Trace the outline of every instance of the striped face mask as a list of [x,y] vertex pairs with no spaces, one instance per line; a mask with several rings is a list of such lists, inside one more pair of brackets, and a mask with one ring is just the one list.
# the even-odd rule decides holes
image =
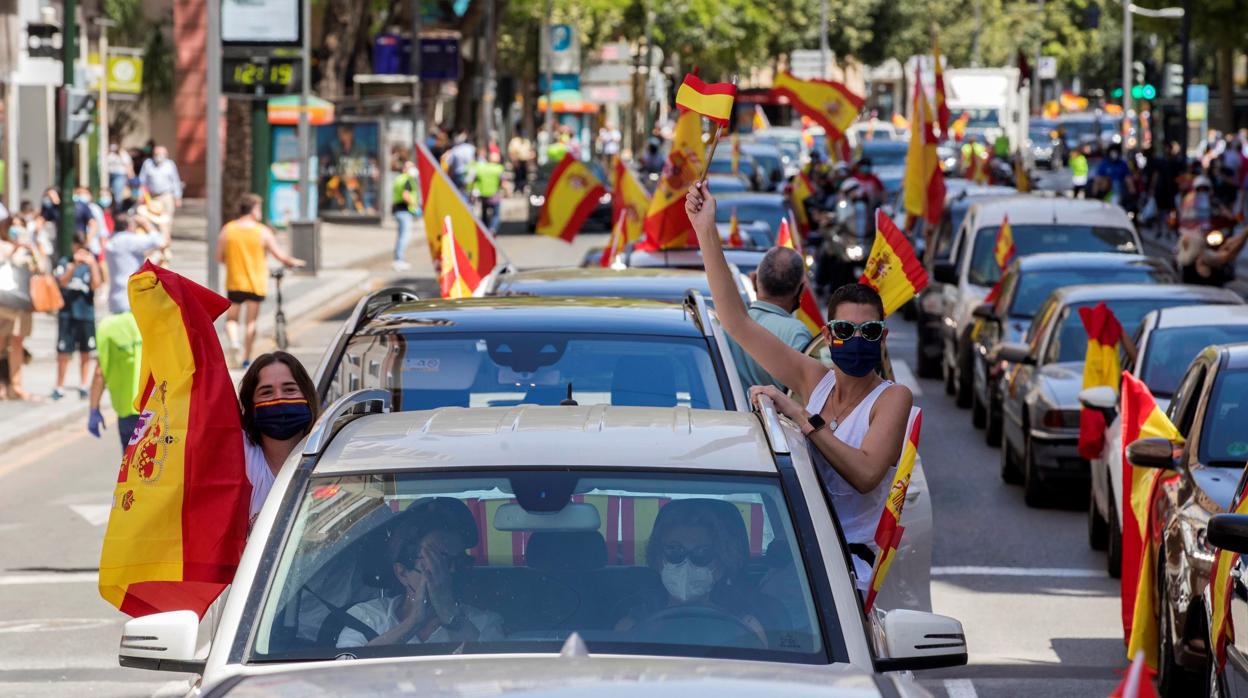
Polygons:
[[312,414],[308,401],[303,398],[280,398],[257,403],[254,407],[255,421],[258,428],[263,435],[276,440],[287,440],[300,434],[311,424]]

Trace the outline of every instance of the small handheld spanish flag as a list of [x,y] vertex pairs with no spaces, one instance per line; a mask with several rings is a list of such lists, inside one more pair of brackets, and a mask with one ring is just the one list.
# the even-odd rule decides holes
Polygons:
[[[1079,308],[1078,312],[1088,337],[1082,384],[1083,389],[1100,386],[1109,386],[1117,392],[1120,373],[1119,350],[1124,329],[1103,300],[1095,306]],[[1105,443],[1104,435],[1106,426],[1105,416],[1100,410],[1081,408],[1078,447],[1079,455],[1088,460],[1099,458]]]
[[928,284],[928,276],[907,238],[889,217],[877,208],[876,215],[876,225],[877,231],[871,252],[864,265],[864,272],[858,281],[875,289],[880,295],[884,305],[885,315],[889,315],[912,298]]
[[724,127],[728,126],[737,89],[735,85],[730,83],[705,83],[693,73],[687,73],[676,95],[676,104],[679,108],[697,113]]
[[896,554],[904,529],[900,524],[901,516],[916,460],[921,426],[921,409],[913,408],[908,432],[887,499],[877,527],[874,540],[879,548],[864,605],[865,611],[870,611]]

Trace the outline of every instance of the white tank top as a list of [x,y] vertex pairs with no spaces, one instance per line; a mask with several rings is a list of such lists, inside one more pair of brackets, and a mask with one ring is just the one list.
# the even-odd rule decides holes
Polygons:
[[[841,476],[814,445],[808,441],[811,457],[820,474],[841,525],[847,543],[867,545],[878,554],[878,549],[874,541],[874,535],[889,492],[896,469],[895,464],[889,468],[877,486],[869,492],[861,493]],[[839,422],[833,434],[850,447],[860,448],[868,432],[871,410],[876,400],[893,382],[885,380],[875,388]],[[821,412],[835,384],[836,372],[830,369],[813,390],[806,408],[809,413],[816,414]],[[860,585],[869,581],[871,569],[864,560],[851,555]]]
[[263,505],[275,481],[275,476],[269,466],[262,448],[243,435],[246,474],[252,486],[252,490],[249,509],[249,529]]

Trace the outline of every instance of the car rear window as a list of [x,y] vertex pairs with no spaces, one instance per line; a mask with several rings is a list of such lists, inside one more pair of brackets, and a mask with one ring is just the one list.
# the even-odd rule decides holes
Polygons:
[[1008,312],[1011,317],[1031,319],[1046,299],[1055,289],[1066,286],[1086,284],[1141,283],[1161,283],[1169,279],[1167,274],[1155,268],[1141,264],[1133,267],[1052,270],[1024,272],[1020,278]]
[[[1134,236],[1130,230],[1123,228],[1075,225],[1010,225],[1017,257],[1046,252],[1102,252],[1139,253]],[[976,234],[968,276],[970,282],[977,285],[990,287],[998,281],[1001,273],[994,252],[999,225],[980,227]]]
[[731,658],[807,663],[845,661],[844,639],[834,629],[834,608],[816,609],[808,568],[778,478],[765,476],[550,470],[498,470],[448,473],[387,473],[311,478],[260,609],[251,609],[260,620],[248,660],[259,662],[416,655],[557,652],[571,633],[579,633],[591,653]]
[[1150,334],[1142,368],[1142,378],[1155,396],[1168,398],[1173,395],[1189,365],[1202,349],[1212,345],[1248,342],[1248,325],[1203,325],[1198,326],[1157,329]]
[[[1072,304],[1064,310],[1058,335],[1053,339],[1048,351],[1049,362],[1084,361],[1087,349],[1087,334],[1077,310],[1082,307],[1093,307],[1099,300],[1084,303]],[[1109,300],[1105,302],[1124,329],[1136,327],[1147,313],[1157,309],[1193,305],[1204,301],[1189,298],[1177,299],[1152,299]],[[1195,354],[1183,362],[1182,372]]]
[[435,333],[413,330],[359,335],[351,339],[335,378],[337,395],[365,387],[393,390],[395,409],[409,411],[449,406],[480,407],[526,404],[558,405],[570,395],[580,405],[652,406],[724,410],[725,402],[706,340],[700,338],[599,334],[570,334],[549,332],[467,333]]

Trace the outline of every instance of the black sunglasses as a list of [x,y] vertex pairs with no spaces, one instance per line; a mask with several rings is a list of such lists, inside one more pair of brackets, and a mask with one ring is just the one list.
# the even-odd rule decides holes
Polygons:
[[868,321],[858,324],[845,320],[834,320],[827,324],[833,337],[843,341],[847,341],[857,334],[867,341],[872,342],[878,342],[884,337],[885,325],[883,321]]
[[699,567],[709,567],[714,561],[714,554],[711,546],[702,546],[692,549],[688,549],[680,545],[667,545],[664,550],[664,560],[673,565],[683,563],[686,559]]

